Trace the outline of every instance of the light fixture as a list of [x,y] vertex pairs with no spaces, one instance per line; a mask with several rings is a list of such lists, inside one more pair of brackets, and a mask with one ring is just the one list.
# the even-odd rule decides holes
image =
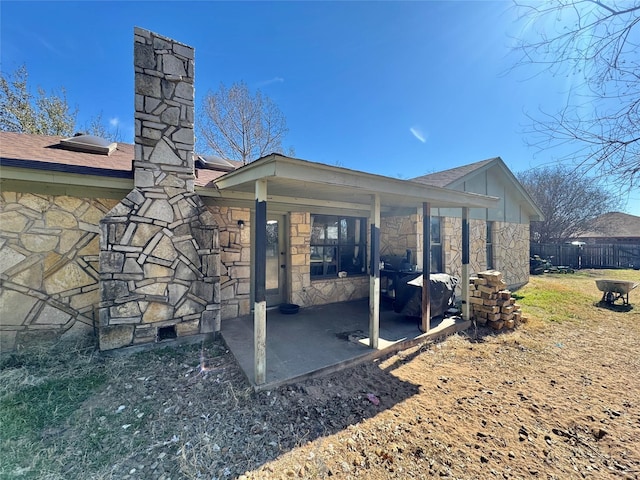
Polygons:
[[237,224],[240,229],[244,229],[245,224],[244,220],[239,220],[238,219]]

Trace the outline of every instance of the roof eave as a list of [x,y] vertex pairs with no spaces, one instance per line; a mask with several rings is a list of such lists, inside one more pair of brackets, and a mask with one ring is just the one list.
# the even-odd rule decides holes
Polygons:
[[449,189],[430,186],[417,182],[392,178],[369,173],[272,154],[214,180],[214,185],[221,190],[230,190],[261,179],[278,178],[303,182],[320,188],[324,185],[343,188],[347,191],[357,191],[367,194],[382,194],[410,199],[416,203],[423,202],[433,202],[439,206],[485,208],[493,208],[497,206],[499,198],[473,193],[454,191]]
[[523,198],[527,204],[527,212],[529,215],[531,221],[544,221],[544,215],[531,197],[504,162],[500,157],[495,157],[485,164],[457,179],[449,183],[446,187],[454,187],[462,184],[472,177],[489,169],[497,165],[511,181],[516,190]]

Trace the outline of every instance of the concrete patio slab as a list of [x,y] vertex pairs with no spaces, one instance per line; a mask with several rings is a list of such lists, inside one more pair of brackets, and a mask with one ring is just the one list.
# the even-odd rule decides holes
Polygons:
[[334,372],[358,363],[468,328],[471,324],[456,316],[432,321],[431,330],[427,334],[420,332],[418,319],[411,319],[396,313],[388,307],[381,306],[379,347],[374,350],[369,347],[369,318],[368,299],[305,308],[293,315],[282,314],[277,308],[267,311],[266,360],[266,382],[261,385],[255,385],[254,364],[253,317],[249,316],[223,321],[221,330],[222,336],[252,386],[259,390],[271,388]]

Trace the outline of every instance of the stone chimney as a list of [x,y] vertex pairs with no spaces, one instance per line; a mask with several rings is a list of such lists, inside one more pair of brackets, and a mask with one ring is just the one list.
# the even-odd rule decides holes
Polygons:
[[134,189],[101,220],[100,251],[100,274],[99,343],[102,350],[220,331],[218,230],[212,217],[194,190],[194,50],[190,47],[140,28],[134,29],[135,104],[135,134]]

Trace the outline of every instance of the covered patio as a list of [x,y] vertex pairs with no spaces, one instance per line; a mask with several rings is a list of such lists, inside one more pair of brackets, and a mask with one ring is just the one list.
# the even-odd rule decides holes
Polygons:
[[276,308],[267,311],[266,357],[266,381],[258,385],[255,381],[255,362],[253,344],[253,316],[241,317],[223,322],[221,333],[224,340],[251,384],[257,389],[267,389],[329,373],[406,348],[466,329],[471,325],[459,317],[439,318],[432,319],[428,333],[421,333],[419,319],[406,317],[393,311],[389,306],[381,305],[378,347],[370,349],[368,299],[303,308],[295,315],[283,314]]
[[[328,319],[341,319],[351,325],[352,321],[354,330],[361,330],[366,333],[358,344],[340,346],[321,363],[337,358],[344,364],[360,356],[376,355],[373,353],[397,343],[401,338],[417,338],[424,332],[428,336],[431,326],[429,288],[422,288],[422,321],[419,329],[416,324],[414,334],[382,330],[381,318],[387,314],[380,310],[380,216],[407,216],[418,212],[423,216],[422,251],[423,285],[429,285],[430,272],[430,212],[432,207],[462,208],[462,320],[469,321],[469,208],[495,208],[499,198],[422,184],[274,154],[264,157],[219,178],[202,190],[200,196],[209,196],[216,204],[242,206],[252,208],[252,287],[253,317],[223,321],[222,334],[243,366],[251,363],[254,365],[243,367],[257,387],[275,382],[287,375],[292,376],[305,374],[304,370],[291,375],[282,372],[294,372],[289,366],[298,362],[293,346],[302,344],[302,352],[308,353],[308,344],[318,342],[320,337],[315,329],[327,324]],[[287,319],[274,311],[267,312],[266,289],[267,212],[316,212],[314,213],[352,215],[369,219],[367,270],[369,278],[369,299],[359,303],[359,310],[345,316],[338,312],[314,315],[323,319],[316,322],[304,322],[302,313]],[[245,340],[232,347],[235,338],[240,339],[240,331],[251,329],[253,335],[252,345]],[[305,309],[310,314],[329,306]],[[290,345],[279,353],[277,345]],[[339,333],[333,326],[329,338]],[[338,328],[342,332],[352,327],[343,325]],[[284,321],[286,328],[279,328]]]

